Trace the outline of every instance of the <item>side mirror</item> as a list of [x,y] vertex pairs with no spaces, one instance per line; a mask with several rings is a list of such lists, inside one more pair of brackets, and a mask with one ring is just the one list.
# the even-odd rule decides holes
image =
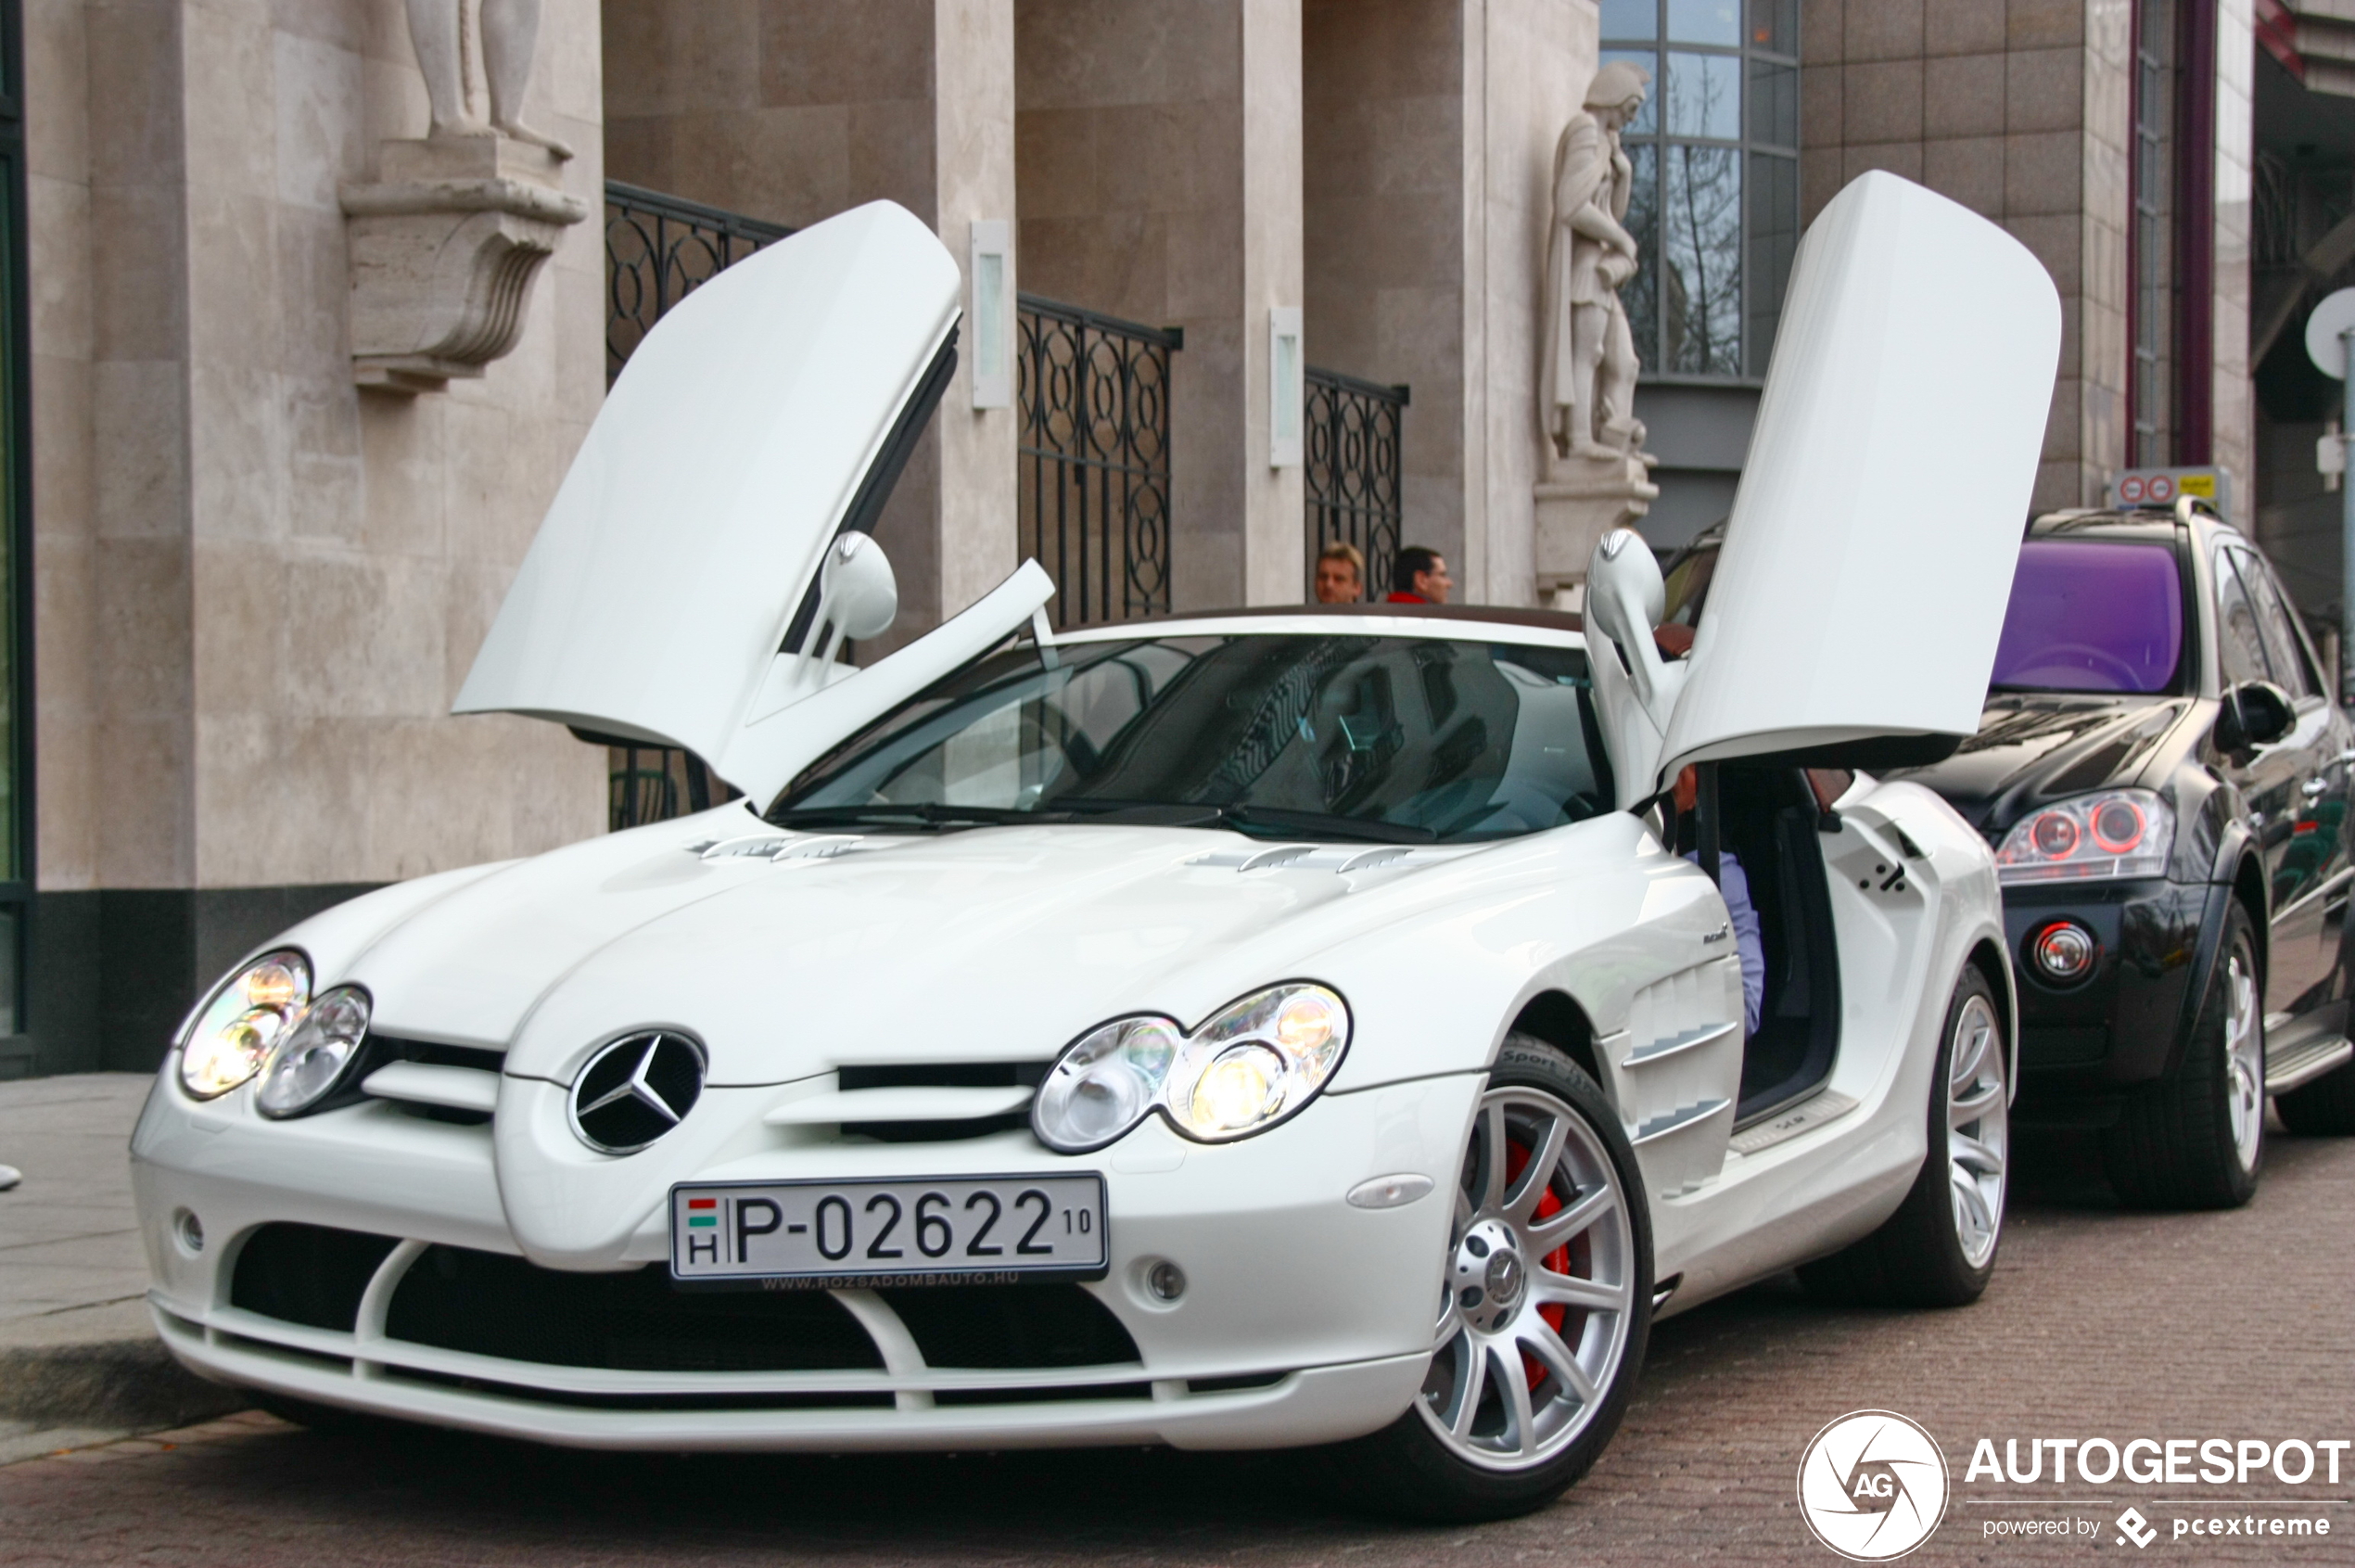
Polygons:
[[[816,652],[819,666],[832,664],[843,641],[871,638],[887,631],[897,616],[897,579],[884,550],[870,535],[851,529],[843,533],[828,547],[821,568],[820,599],[808,638],[798,652],[806,657]],[[821,650],[820,635],[827,638]]]
[[2272,682],[2250,681],[2231,687],[2223,693],[2213,733],[2216,746],[2229,754],[2268,745],[2289,733],[2296,724],[2295,708],[2283,689]]

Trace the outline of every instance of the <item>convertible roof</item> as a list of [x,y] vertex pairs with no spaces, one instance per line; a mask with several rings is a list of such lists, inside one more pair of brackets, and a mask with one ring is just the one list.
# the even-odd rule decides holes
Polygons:
[[2129,509],[2073,509],[2042,515],[2031,521],[2025,535],[2029,540],[2069,537],[2170,543],[2177,536],[2177,521],[2170,511]]

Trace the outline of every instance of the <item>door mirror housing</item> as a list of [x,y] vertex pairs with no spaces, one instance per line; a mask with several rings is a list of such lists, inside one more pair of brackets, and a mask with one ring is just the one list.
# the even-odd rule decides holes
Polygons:
[[2221,696],[2219,715],[2213,729],[2214,742],[2222,752],[2238,752],[2271,744],[2289,733],[2296,724],[2295,708],[2285,690],[2270,682],[2250,681],[2228,688]]

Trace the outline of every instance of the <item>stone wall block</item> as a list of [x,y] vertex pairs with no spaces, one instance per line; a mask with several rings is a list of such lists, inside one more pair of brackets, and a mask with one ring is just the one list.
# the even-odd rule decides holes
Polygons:
[[2014,50],[2074,45],[2084,42],[2087,0],[2007,0],[2007,45]]
[[2073,48],[2014,50],[2007,57],[2005,93],[2005,128],[2015,133],[2075,130],[2084,123],[2086,72],[2083,52]]
[[99,537],[121,539],[177,537],[185,534],[189,471],[187,444],[188,381],[185,365],[177,360],[100,359],[95,366],[92,383],[92,421],[100,437],[94,465],[95,525]]
[[2006,212],[2011,214],[2073,213],[2080,210],[2083,175],[2080,137],[2069,131],[2013,134],[2006,137]]
[[1924,129],[1924,62],[1916,58],[1847,65],[1842,71],[1843,124],[1845,139],[1859,143],[1891,142],[1920,139]]
[[1923,184],[1986,217],[2000,217],[2005,198],[2005,143],[1999,134],[1927,141],[1923,148]]
[[1919,184],[1923,177],[1923,144],[1917,140],[1877,144],[1852,145],[1844,148],[1842,185],[1869,171],[1879,170],[1896,173]]
[[1801,73],[1801,142],[1802,148],[1836,145],[1845,137],[1842,91],[1845,72],[1837,64],[1804,62]]
[[1928,63],[1924,83],[1923,132],[1929,138],[2000,134],[2005,129],[2005,57],[1999,53],[1949,57]]
[[864,0],[847,6],[835,0],[761,0],[758,16],[761,102],[772,106],[901,100],[929,101],[933,81],[933,0]]
[[[1925,0],[1852,0],[1844,9],[1842,57],[1849,62],[1918,58],[1923,53]],[[1927,4],[1941,4],[1943,0],[1927,0]]]
[[32,174],[86,184],[90,173],[89,119],[87,107],[88,38],[83,0],[26,0],[22,6],[23,78],[26,91],[26,166]]
[[1929,0],[1924,10],[1924,53],[1933,58],[2003,50],[2006,43],[2006,0]]

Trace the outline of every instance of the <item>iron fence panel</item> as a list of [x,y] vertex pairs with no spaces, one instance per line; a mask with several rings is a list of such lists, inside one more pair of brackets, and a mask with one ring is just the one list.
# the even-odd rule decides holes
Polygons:
[[1170,356],[1183,347],[1182,331],[1150,327],[1028,295],[1020,297],[1019,509],[1023,553],[1038,560],[1058,585],[1050,611],[1057,626],[1077,626],[1165,613],[1171,606],[1170,447]]
[[1305,376],[1305,420],[1308,437],[1305,472],[1307,570],[1312,583],[1318,554],[1336,540],[1355,545],[1365,556],[1364,591],[1367,600],[1380,600],[1388,591],[1393,565],[1402,542],[1403,502],[1401,477],[1403,413],[1409,400],[1407,386],[1384,386],[1310,366]]

